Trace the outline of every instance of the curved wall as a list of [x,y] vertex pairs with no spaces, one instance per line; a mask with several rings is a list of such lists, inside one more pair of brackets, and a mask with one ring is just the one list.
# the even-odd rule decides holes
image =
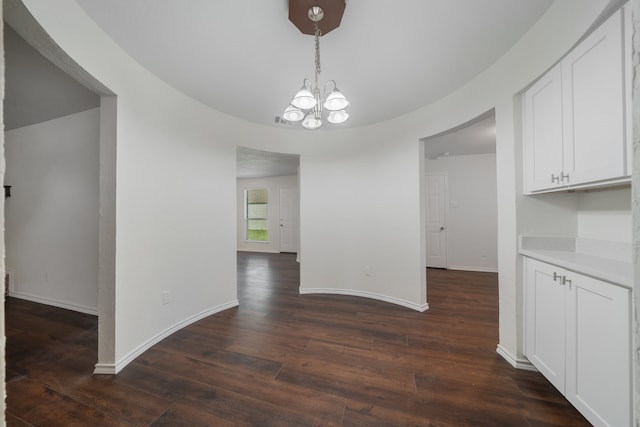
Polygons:
[[[520,292],[516,246],[518,207],[521,203],[519,147],[519,98],[516,94],[559,59],[580,38],[608,4],[605,0],[567,0],[555,2],[541,20],[503,57],[473,81],[439,101],[407,115],[368,127],[310,133],[253,125],[208,108],[169,87],[131,59],[89,19],[73,0],[22,0],[34,17],[70,57],[117,95],[117,212],[115,306],[115,363],[117,371],[155,339],[176,326],[236,303],[235,145],[267,150],[300,154],[301,292],[342,292],[381,298],[417,309],[426,309],[422,186],[424,169],[420,139],[450,129],[491,109],[496,108],[498,204],[499,218],[500,352],[515,365],[521,355]],[[171,290],[171,303],[162,305],[162,292]]]

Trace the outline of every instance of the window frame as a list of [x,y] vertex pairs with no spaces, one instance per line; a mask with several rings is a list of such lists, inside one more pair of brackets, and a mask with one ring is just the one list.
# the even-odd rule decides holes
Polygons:
[[[256,188],[245,188],[244,191],[244,238],[246,242],[255,243],[269,243],[269,198],[270,200],[268,188],[264,187],[258,187]],[[265,192],[266,203],[264,203],[266,216],[262,217],[249,218],[249,192],[258,190],[261,190]],[[266,240],[257,240],[249,238],[249,221],[252,220],[265,221],[266,225]]]

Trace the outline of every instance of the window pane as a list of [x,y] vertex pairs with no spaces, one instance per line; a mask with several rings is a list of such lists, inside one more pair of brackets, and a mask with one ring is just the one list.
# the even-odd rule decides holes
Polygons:
[[267,220],[248,220],[247,235],[247,240],[262,241],[267,241],[268,239]]
[[267,204],[268,201],[267,196],[267,189],[252,189],[247,191],[247,204]]
[[268,241],[268,197],[266,189],[253,189],[249,190],[245,190],[246,206],[246,239],[253,241]]
[[267,230],[267,220],[261,219],[251,219],[249,220],[248,221],[248,229],[253,230]]
[[254,218],[267,218],[268,216],[267,204],[249,204],[247,208],[248,212],[247,216],[249,219]]

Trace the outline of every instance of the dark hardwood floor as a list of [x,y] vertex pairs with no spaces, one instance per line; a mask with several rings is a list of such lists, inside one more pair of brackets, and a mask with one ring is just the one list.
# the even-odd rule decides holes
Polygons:
[[581,426],[590,424],[539,374],[514,369],[495,353],[498,338],[497,281],[496,274],[428,270],[428,312],[420,313],[385,303],[356,297],[298,294],[299,268],[292,254],[238,254],[239,307],[208,317],[181,330],[150,349],[115,376],[91,376],[97,357],[97,323],[95,317],[9,298],[6,304],[7,362],[7,423],[11,426],[131,426]]

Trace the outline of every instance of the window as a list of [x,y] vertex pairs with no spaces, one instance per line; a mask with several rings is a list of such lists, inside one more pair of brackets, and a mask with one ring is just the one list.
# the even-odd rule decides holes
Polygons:
[[245,210],[246,240],[251,241],[268,241],[268,198],[267,189],[247,189],[245,192]]

